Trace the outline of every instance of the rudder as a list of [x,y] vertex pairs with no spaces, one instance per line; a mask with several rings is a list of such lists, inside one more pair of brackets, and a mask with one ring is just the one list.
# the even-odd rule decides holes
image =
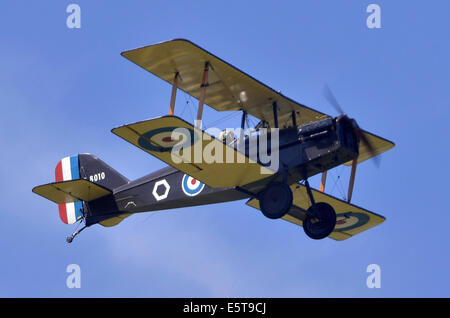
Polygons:
[[[78,155],[66,157],[59,161],[55,169],[55,178],[56,182],[67,181],[81,179],[86,179],[107,189],[112,190],[117,187],[129,182],[129,180],[95,156],[88,154],[80,154]],[[84,217],[83,208],[83,202],[79,201],[75,202],[58,204],[60,219],[67,224],[72,224],[78,221]]]
[[[70,156],[66,157],[59,161],[55,169],[55,182],[68,181],[73,180],[80,179],[79,168],[78,156]],[[75,202],[58,204],[60,218],[64,223],[68,224],[72,224],[80,220],[83,216],[83,203],[79,201]]]

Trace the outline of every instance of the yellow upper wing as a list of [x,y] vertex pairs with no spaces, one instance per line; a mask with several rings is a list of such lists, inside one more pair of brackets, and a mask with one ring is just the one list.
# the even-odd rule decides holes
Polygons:
[[[384,222],[385,218],[381,216],[352,204],[346,202],[319,191],[312,189],[313,195],[316,202],[325,202],[331,205],[335,210],[337,217],[337,223],[335,229],[329,236],[331,238],[339,241],[344,240]],[[298,225],[302,226],[302,220],[305,216],[304,211],[308,209],[311,204],[306,191],[306,187],[300,184],[294,184],[290,186],[293,193],[293,208],[282,218],[285,220]],[[259,201],[256,199],[252,199],[246,204],[259,210]]]
[[[209,186],[215,188],[242,186],[261,179],[271,176],[273,171],[257,163],[236,150],[183,120],[174,116],[164,116],[157,118],[126,125],[113,129],[112,132],[136,146]],[[178,129],[182,129],[180,134],[172,135]],[[207,154],[216,156],[212,157]]]
[[209,62],[212,68],[209,73],[209,86],[207,87],[205,103],[219,111],[229,111],[244,110],[251,115],[267,122],[273,127],[273,110],[272,103],[276,100],[278,107],[278,120],[280,128],[292,125],[291,112],[296,111],[297,125],[316,121],[329,116],[296,102],[286,97],[240,70],[198,46],[191,42],[183,39],[178,39],[123,52],[122,55],[126,58],[169,83],[173,83],[174,75],[178,72],[182,80],[178,84],[179,88],[198,99],[200,95],[200,86],[205,62]]

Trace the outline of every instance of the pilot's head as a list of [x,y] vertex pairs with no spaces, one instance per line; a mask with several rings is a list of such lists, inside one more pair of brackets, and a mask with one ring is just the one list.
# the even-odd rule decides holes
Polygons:
[[219,138],[222,142],[224,142],[228,144],[234,141],[234,132],[231,130],[224,130],[220,133]]

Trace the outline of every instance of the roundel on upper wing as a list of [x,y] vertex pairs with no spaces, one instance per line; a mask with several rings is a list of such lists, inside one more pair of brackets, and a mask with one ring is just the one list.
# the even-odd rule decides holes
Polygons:
[[342,231],[340,232],[348,231],[353,229],[364,225],[369,222],[370,218],[369,215],[363,213],[357,212],[344,212],[346,213],[341,213],[336,215],[337,219],[335,229],[337,231]]
[[[170,151],[175,148],[176,149],[192,146],[198,138],[196,134],[193,130],[188,128],[172,127],[163,127],[148,131],[139,137],[138,142],[139,146],[148,150],[152,151],[163,152]],[[177,129],[176,134],[173,134],[173,131]]]
[[195,196],[200,193],[203,189],[205,185],[205,184],[194,178],[186,174],[185,174],[182,179],[182,189],[184,193],[188,196]]

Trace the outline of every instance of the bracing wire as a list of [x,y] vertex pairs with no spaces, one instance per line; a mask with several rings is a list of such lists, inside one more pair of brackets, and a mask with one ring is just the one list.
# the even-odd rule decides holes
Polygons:
[[[204,119],[202,119],[204,128],[213,127],[215,124],[227,121],[235,117],[240,113],[238,112],[233,112],[231,113],[223,116],[208,124],[206,124]],[[189,95],[185,93],[184,96],[186,103],[187,107],[188,106],[192,121],[195,121],[194,116],[192,112],[194,111],[195,113],[195,105],[191,95]],[[185,111],[183,110],[182,115]]]
[[346,166],[341,166],[337,172],[337,177],[333,187],[333,189],[337,189],[339,191],[339,195],[341,196],[343,200],[347,200],[346,198],[344,186],[342,184],[342,180],[341,176],[344,171],[345,167]]
[[344,166],[340,167],[339,171],[337,171],[337,177],[334,176],[334,173],[332,170],[329,171],[333,173],[331,174],[334,179],[334,183],[332,188],[330,192],[332,195],[335,189],[339,191],[339,195],[342,196],[342,197],[345,201],[346,199],[345,191],[341,182],[340,181],[342,180],[341,177],[343,170],[345,167]]
[[[190,106],[191,101],[187,98],[187,94],[185,92],[183,95],[186,103],[185,105],[185,109],[188,108],[189,110],[189,112],[192,122],[194,122],[194,116],[192,112],[191,105]],[[184,114],[184,109],[183,112]]]
[[218,123],[227,121],[231,119],[232,118],[236,117],[239,113],[240,112],[233,112],[233,113],[226,115],[225,116],[218,119],[212,122],[211,125],[212,126]]

